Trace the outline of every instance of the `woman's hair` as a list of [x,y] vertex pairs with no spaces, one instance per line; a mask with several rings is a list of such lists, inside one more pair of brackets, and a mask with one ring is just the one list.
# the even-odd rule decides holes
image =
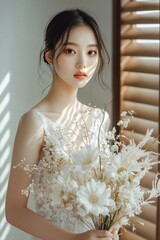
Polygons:
[[106,58],[107,59],[107,63],[109,63],[109,56],[104,43],[99,27],[94,18],[87,13],[79,9],[73,9],[69,10],[66,10],[59,13],[51,19],[45,31],[45,46],[43,50],[41,51],[40,56],[40,62],[42,57],[46,63],[45,54],[46,51],[51,51],[54,57],[54,55],[57,49],[59,49],[59,53],[58,56],[61,54],[64,49],[63,42],[67,42],[71,29],[76,26],[82,24],[89,26],[92,30],[96,38],[99,52],[100,62],[99,60],[98,72],[98,76],[100,76],[105,63]]

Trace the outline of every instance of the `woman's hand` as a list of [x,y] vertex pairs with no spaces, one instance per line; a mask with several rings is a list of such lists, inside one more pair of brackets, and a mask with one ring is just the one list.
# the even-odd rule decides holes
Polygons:
[[100,239],[113,240],[115,239],[115,235],[117,235],[117,230],[112,230],[112,232],[104,230],[91,230],[80,234],[76,234],[72,239],[73,240],[95,240]]

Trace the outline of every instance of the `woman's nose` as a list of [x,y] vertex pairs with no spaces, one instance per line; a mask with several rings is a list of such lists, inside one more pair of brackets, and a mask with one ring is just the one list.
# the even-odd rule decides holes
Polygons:
[[77,63],[76,68],[81,69],[85,68],[86,67],[85,64],[78,64]]
[[84,56],[81,56],[80,59],[78,59],[76,66],[76,68],[81,69],[86,68],[86,60]]

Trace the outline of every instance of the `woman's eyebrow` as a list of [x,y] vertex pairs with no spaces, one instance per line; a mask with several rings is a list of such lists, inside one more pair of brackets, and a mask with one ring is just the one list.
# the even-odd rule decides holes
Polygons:
[[[67,45],[71,45],[78,46],[80,45],[74,42],[66,42],[62,45],[66,46]],[[91,47],[98,47],[98,45],[96,44],[89,44],[86,46]]]

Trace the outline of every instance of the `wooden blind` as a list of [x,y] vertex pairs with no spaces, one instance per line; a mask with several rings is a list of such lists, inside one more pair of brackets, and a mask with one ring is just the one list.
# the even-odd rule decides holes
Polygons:
[[[129,137],[131,133],[137,142],[144,136],[147,128],[154,128],[154,135],[156,138],[159,134],[159,89],[160,57],[160,41],[159,37],[160,33],[160,6],[158,0],[121,0],[120,7],[120,87],[120,112],[129,110],[133,110],[137,113],[132,124],[129,125],[129,129],[124,134]],[[160,226],[160,215],[157,214],[158,210],[158,200],[156,203],[148,206],[145,206],[141,215],[135,218],[144,223],[144,226],[136,224],[136,232],[134,232],[129,228],[122,238],[125,240],[160,240],[160,234],[158,237]],[[141,184],[144,188],[149,189],[154,178],[158,170],[158,165],[144,178]],[[158,143],[148,145],[148,149],[151,150],[158,151]],[[130,132],[134,129],[134,133]]]

